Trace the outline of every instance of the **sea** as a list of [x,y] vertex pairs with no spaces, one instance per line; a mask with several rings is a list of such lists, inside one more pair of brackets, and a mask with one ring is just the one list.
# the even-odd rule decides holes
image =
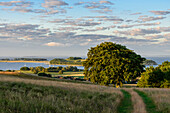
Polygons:
[[[25,62],[27,63],[23,62],[0,62],[0,70],[5,70],[3,71],[8,70],[20,70],[21,67],[26,67],[24,66],[29,67],[34,67],[41,66],[46,68],[51,67],[56,67],[60,66],[65,67],[69,65],[51,65],[43,63],[29,63]],[[84,69],[84,67],[82,66],[75,66],[79,69]]]
[[[20,68],[25,66],[30,67],[34,67],[41,66],[46,68],[51,67],[56,67],[60,66],[65,67],[69,65],[51,65],[43,63],[32,63],[18,62],[0,62],[0,70],[20,70]],[[166,61],[170,61],[170,57],[144,57],[151,60],[154,60],[158,65],[154,65],[154,67],[155,67],[161,64],[162,64],[162,62]],[[84,69],[84,67],[82,66],[75,66],[79,69]],[[50,60],[52,59],[47,57],[47,58],[45,59]],[[147,65],[146,67],[148,67]]]

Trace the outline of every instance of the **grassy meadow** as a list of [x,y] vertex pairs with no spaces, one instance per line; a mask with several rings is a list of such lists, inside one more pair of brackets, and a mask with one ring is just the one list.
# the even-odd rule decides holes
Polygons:
[[115,103],[117,103],[117,98],[121,97],[118,94],[100,92],[90,91],[86,91],[74,89],[46,86],[41,86],[30,84],[21,83],[9,82],[0,82],[0,105],[1,107],[0,112],[6,112],[4,113],[10,112],[15,113],[19,112],[32,113],[39,113],[41,112],[46,113],[67,112],[98,112],[109,113],[116,111],[116,108]]
[[137,89],[147,94],[148,96],[149,97],[153,100],[156,105],[158,111],[160,111],[160,113],[170,113],[170,89],[166,89],[165,87],[165,89],[159,88],[139,88],[141,89]]
[[[62,80],[53,78],[34,76],[22,74],[19,75],[17,74],[15,75],[0,75],[0,105],[1,107],[0,112],[5,113],[16,113],[23,112],[28,113],[32,112],[37,113],[57,113],[55,112],[63,113],[68,112],[73,113],[77,112],[98,113],[136,113],[134,112],[143,113],[152,113],[153,106],[155,106],[155,109],[154,113],[170,113],[170,89],[154,88],[135,88],[135,86],[130,86],[122,88],[117,88],[97,85],[80,81],[66,80]],[[145,98],[150,100],[150,103],[144,100],[132,89],[136,89],[140,91],[144,94]],[[152,107],[147,107],[149,105]]]

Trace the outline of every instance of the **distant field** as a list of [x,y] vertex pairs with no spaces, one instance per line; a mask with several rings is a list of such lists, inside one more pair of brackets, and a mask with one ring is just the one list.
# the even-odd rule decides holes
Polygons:
[[[64,76],[68,76],[80,78],[84,78],[84,76],[83,71],[79,72],[65,72],[62,74],[57,73],[59,72],[47,72],[45,73],[50,74],[53,76],[51,77]],[[33,72],[31,71],[18,71],[24,73],[33,74]]]

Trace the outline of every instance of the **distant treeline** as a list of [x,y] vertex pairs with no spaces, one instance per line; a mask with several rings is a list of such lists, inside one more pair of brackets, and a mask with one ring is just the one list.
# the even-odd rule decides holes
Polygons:
[[0,59],[0,60],[5,61],[47,61],[47,59],[43,58],[18,58],[10,59],[6,58],[4,59]]
[[147,59],[147,61],[146,59],[143,63],[143,65],[158,65],[155,61]]
[[78,65],[82,65],[82,60],[81,62],[82,58],[80,57],[70,57],[66,59],[56,58],[50,61],[50,64],[69,64]]
[[53,67],[45,68],[41,66],[37,66],[39,67],[21,67],[20,70],[27,71],[31,70],[31,71],[35,73],[35,74],[39,72],[57,72],[61,71],[66,72],[73,72],[84,71],[81,69],[79,69],[75,66],[71,66],[63,67],[61,66],[57,67]]

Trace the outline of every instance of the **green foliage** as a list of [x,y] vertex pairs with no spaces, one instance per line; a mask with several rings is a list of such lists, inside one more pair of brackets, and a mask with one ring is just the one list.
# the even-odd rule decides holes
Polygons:
[[50,64],[67,64],[80,65],[83,63],[81,62],[79,57],[72,57],[67,59],[56,58],[50,61]]
[[67,59],[72,60],[79,60],[83,58],[79,57],[70,57]]
[[155,61],[147,59],[143,62],[143,65],[158,65]]
[[60,69],[59,74],[63,74],[63,71],[61,70]]
[[5,59],[0,59],[2,61],[10,61],[10,59],[8,58],[3,58]]
[[124,46],[110,42],[105,42],[98,45],[96,47],[92,47],[89,51],[87,55],[88,58],[84,61],[83,66],[85,67],[85,71],[84,71],[86,79],[90,79],[93,83],[97,83],[102,85],[106,85],[113,84],[122,85],[122,81],[129,81],[129,80],[137,77],[140,76],[141,72],[143,72],[143,65],[141,65],[142,63],[145,59],[138,55],[134,52],[133,51],[128,49]]
[[35,68],[38,72],[44,72],[45,70],[45,68],[41,66],[39,66]]
[[21,67],[20,70],[25,71],[29,71],[31,69],[28,67]]
[[34,69],[33,72],[34,74],[38,74],[38,70]]
[[47,61],[47,59],[41,58],[15,58],[12,60],[17,61]]
[[37,74],[39,75],[38,76],[48,77],[52,77],[51,74],[48,74],[41,72]]
[[159,65],[159,66],[155,68],[152,66],[151,66],[148,68],[146,68],[146,72],[143,72],[141,75],[141,79],[139,80],[137,85],[140,87],[156,87],[160,88],[158,87],[166,88],[170,87],[170,62],[166,61],[161,64],[163,65]]
[[59,72],[61,70],[65,72],[69,71],[73,71],[76,72],[80,70],[76,68],[78,67],[74,66],[70,66],[64,67],[60,66],[58,67],[52,67],[46,68],[46,71],[49,72]]

